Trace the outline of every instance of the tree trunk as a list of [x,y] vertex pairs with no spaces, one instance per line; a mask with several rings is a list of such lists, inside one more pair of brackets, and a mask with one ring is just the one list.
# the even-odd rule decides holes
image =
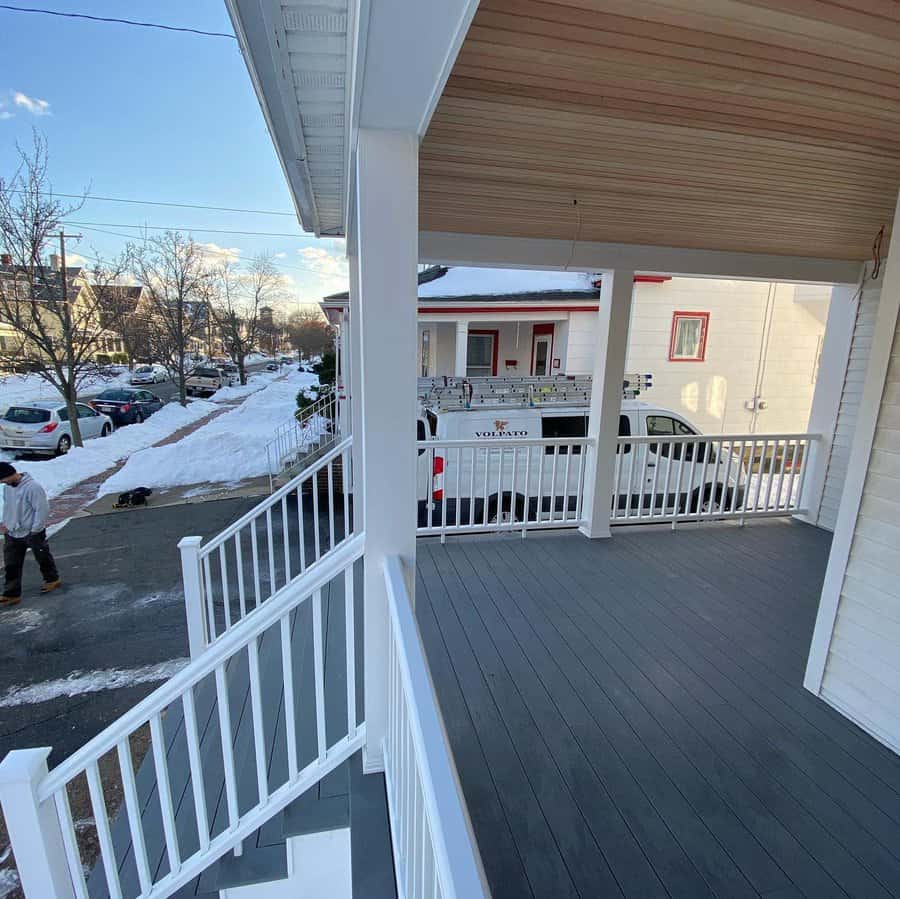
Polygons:
[[239,371],[240,385],[246,385],[247,381],[247,378],[245,366],[245,356],[240,356],[237,363]]
[[76,404],[76,391],[73,384],[69,383],[66,386],[65,397],[73,445],[81,448],[83,445],[83,441],[81,433]]

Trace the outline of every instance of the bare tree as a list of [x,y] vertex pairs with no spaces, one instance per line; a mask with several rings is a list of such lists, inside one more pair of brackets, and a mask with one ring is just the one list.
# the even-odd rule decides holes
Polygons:
[[101,321],[103,327],[108,328],[114,323],[117,336],[121,339],[124,352],[128,359],[128,368],[133,369],[136,361],[150,361],[152,356],[151,333],[147,304],[143,303],[143,286],[129,286],[111,287],[106,293]]
[[308,356],[324,354],[327,350],[333,346],[334,336],[334,331],[321,312],[310,310],[301,310],[294,313],[289,317],[287,327],[289,336],[292,346]]
[[[65,401],[74,445],[83,445],[75,405],[79,388],[101,370],[95,359],[104,327],[115,330],[115,316],[102,319],[109,292],[118,284],[125,269],[125,258],[110,264],[99,263],[89,280],[82,268],[66,268],[65,239],[61,226],[64,219],[81,206],[81,202],[65,204],[54,195],[48,174],[48,150],[46,140],[35,131],[30,153],[17,146],[19,163],[9,180],[0,179],[0,252],[4,258],[0,271],[0,322],[14,329],[19,337],[14,346],[0,346],[0,365],[6,368],[30,370],[54,387]],[[50,265],[45,259],[58,238],[60,254]]]
[[263,324],[260,319],[260,310],[278,300],[282,293],[282,278],[269,255],[261,254],[253,259],[248,271],[240,272],[232,262],[227,260],[217,267],[216,274],[218,289],[217,301],[212,304],[212,313],[219,328],[225,350],[239,370],[241,383],[246,384],[246,358],[257,345],[262,335]]
[[133,274],[147,292],[147,320],[150,344],[154,355],[167,363],[178,385],[180,404],[186,405],[186,382],[192,345],[195,340],[205,339],[208,325],[210,292],[213,275],[204,257],[203,249],[193,239],[178,232],[169,231],[160,236],[147,238],[143,244],[130,246]]

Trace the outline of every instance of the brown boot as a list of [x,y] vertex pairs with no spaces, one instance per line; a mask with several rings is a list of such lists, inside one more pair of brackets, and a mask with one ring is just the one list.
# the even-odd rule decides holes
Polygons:
[[8,606],[12,606],[17,605],[21,602],[21,596],[2,596],[0,599],[0,605]]
[[61,586],[61,579],[57,579],[49,582],[44,582],[41,588],[41,593],[43,594],[51,592]]

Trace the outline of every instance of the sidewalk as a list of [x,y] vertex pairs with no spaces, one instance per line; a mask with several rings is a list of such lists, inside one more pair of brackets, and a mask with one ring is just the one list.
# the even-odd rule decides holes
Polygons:
[[[48,526],[52,527],[83,513],[87,515],[86,509],[95,502],[100,485],[125,465],[129,458],[125,457],[119,460],[112,466],[100,473],[83,481],[51,500],[51,508]],[[216,418],[244,402],[247,396],[234,400],[223,402],[220,408],[206,416],[174,432],[151,446],[163,446],[175,443],[208,424]],[[153,485],[138,485],[133,486],[149,486],[152,490]],[[115,498],[107,498],[112,502]]]

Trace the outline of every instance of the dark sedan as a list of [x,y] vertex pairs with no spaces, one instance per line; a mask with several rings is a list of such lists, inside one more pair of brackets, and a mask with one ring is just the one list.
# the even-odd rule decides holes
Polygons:
[[98,411],[110,417],[117,426],[142,422],[154,412],[162,408],[163,402],[157,395],[145,390],[121,388],[111,388],[100,393],[92,400],[91,405]]

